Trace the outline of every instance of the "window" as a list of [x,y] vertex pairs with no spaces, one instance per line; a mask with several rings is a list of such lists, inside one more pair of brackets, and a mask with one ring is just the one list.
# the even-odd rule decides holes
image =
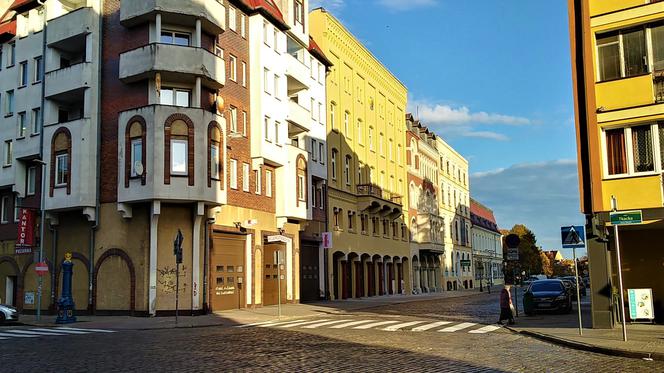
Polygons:
[[648,69],[648,60],[647,55],[644,29],[639,29],[614,33],[606,35],[597,35],[598,72],[600,81],[615,79],[623,77],[629,77],[645,73]]
[[56,154],[56,162],[55,166],[56,170],[55,174],[56,178],[55,185],[57,187],[64,186],[68,184],[69,174],[69,156],[66,152],[62,154]]
[[315,139],[311,139],[311,157],[312,161],[316,161],[317,159],[316,154],[317,148],[316,143],[317,145],[317,141]]
[[384,137],[383,133],[380,133],[379,136],[379,151],[380,155],[384,156],[384,144],[383,146],[384,141]]
[[391,138],[389,141],[388,148],[388,152],[389,160],[392,161],[393,161],[393,141]]
[[337,179],[337,165],[336,161],[337,157],[337,151],[336,149],[332,149],[331,158],[331,167],[332,179],[335,180]]
[[32,130],[32,134],[37,134],[40,132],[41,120],[41,112],[40,108],[34,108],[32,111],[32,119],[31,117],[32,125],[31,123]]
[[264,120],[264,138],[266,141],[271,142],[269,134],[269,121],[270,121],[269,117],[265,117]]
[[237,108],[230,106],[230,129],[232,133],[236,133],[238,132],[237,121]]
[[236,9],[234,7],[230,6],[229,6],[228,10],[229,18],[229,27],[232,31],[236,31],[237,27],[236,23],[237,21]]
[[399,145],[401,144],[397,145],[397,153],[396,155],[397,163],[401,163],[401,145]]
[[276,27],[273,27],[273,47],[276,52],[280,52],[278,50],[278,31]]
[[330,105],[330,123],[331,129],[335,129],[335,113],[336,105],[333,101]]
[[344,169],[344,176],[346,185],[350,185],[351,183],[350,167],[351,161],[352,160],[350,155],[347,155],[345,158]]
[[5,115],[8,116],[13,115],[14,107],[14,91],[10,90],[6,92],[5,97]]
[[246,38],[246,16],[243,14],[241,14],[240,17],[240,35],[244,38]]
[[269,83],[270,74],[269,73],[269,69],[265,68],[264,69],[264,76],[263,80],[264,88],[264,92],[270,94]]
[[362,144],[362,120],[360,119],[358,119],[357,124],[357,140],[359,144]]
[[191,90],[178,88],[165,87],[160,90],[160,104],[165,105],[171,105],[185,107],[189,107],[190,105]]
[[357,177],[356,182],[357,184],[361,184],[362,182],[362,174],[363,166],[362,162],[360,162],[358,163],[357,172]]
[[306,184],[304,175],[298,175],[298,187],[297,185],[298,190],[297,192],[299,201],[304,201],[306,200],[305,193],[305,186]]
[[310,100],[310,110],[311,118],[315,120],[316,118],[315,111],[314,113],[315,104],[315,100],[316,99],[312,98]]
[[273,90],[273,94],[275,98],[279,98],[280,79],[280,77],[279,76],[275,74],[274,77]]
[[30,196],[35,194],[36,192],[36,182],[37,168],[36,166],[32,166],[27,169],[26,182],[26,195]]
[[[220,126],[215,122],[208,123],[208,146],[209,150],[208,161],[208,187],[212,187],[212,180],[220,181],[222,177],[221,143],[223,134]],[[224,188],[223,183],[220,183],[219,188]]]
[[266,180],[265,184],[266,194],[267,197],[272,197],[272,171],[270,170],[266,170],[265,175]]
[[8,57],[7,67],[10,67],[15,65],[16,51],[16,46],[14,42],[10,43],[9,44],[9,49],[7,57]]
[[13,145],[12,140],[7,140],[6,142],[5,140],[4,159],[4,165],[9,167],[12,163],[13,155]]
[[279,142],[279,133],[280,123],[277,121],[275,121],[274,126],[274,140],[276,145],[281,145]]
[[315,185],[312,185],[311,188],[311,197],[312,195],[311,204],[312,208],[319,206],[320,202],[319,197],[317,193],[317,189]]
[[631,127],[632,139],[633,162],[634,172],[645,172],[654,171],[654,155],[653,142],[652,129],[650,125]]
[[265,44],[269,46],[269,36],[268,38],[269,32],[269,26],[266,20],[263,23],[263,40]]
[[249,192],[249,186],[250,182],[249,178],[250,170],[250,165],[247,163],[243,163],[242,178],[243,187],[243,191],[248,192]]
[[229,77],[232,81],[237,82],[237,57],[236,57],[231,54],[229,54],[229,59],[230,77]]
[[350,113],[347,111],[345,111],[344,114],[344,134],[348,137],[350,137],[349,127]]
[[142,175],[144,170],[143,161],[143,141],[141,137],[131,139],[131,177],[136,177]]
[[325,148],[323,143],[321,141],[318,145],[319,162],[322,164],[324,164],[324,160]]
[[220,146],[218,142],[213,141],[210,146],[210,161],[211,159],[210,168],[210,175],[211,179],[220,180]]
[[10,197],[8,196],[2,196],[1,203],[1,213],[0,222],[4,224],[4,223],[8,223],[8,221],[10,213]]
[[247,113],[248,112],[244,111],[242,113],[242,132],[243,136],[246,136],[247,134]]
[[348,230],[350,231],[354,229],[354,215],[352,211],[349,211],[348,214]]
[[614,175],[623,174],[627,173],[626,147],[625,144],[624,129],[616,129],[612,130],[607,130],[606,133],[607,158],[608,164],[608,175]]
[[230,159],[230,188],[233,189],[237,189],[237,174],[238,176],[237,169],[237,160],[233,159]]
[[184,46],[190,46],[191,34],[182,32],[164,29],[162,29],[161,34],[160,43],[177,45]]
[[295,0],[294,3],[294,12],[295,22],[301,24],[305,23],[304,22],[304,8],[302,2],[302,0]]
[[19,70],[20,68],[19,75],[19,87],[22,87],[27,85],[28,79],[28,65],[27,61],[24,61],[20,63]]
[[259,169],[254,171],[255,179],[256,180],[255,185],[255,194],[256,194],[260,195],[262,192],[262,179],[261,170],[259,166]]
[[27,128],[26,123],[26,113],[24,112],[20,112],[22,113],[18,113],[18,118],[17,116],[18,124],[18,137],[20,138],[25,137]]
[[171,174],[178,175],[187,175],[188,155],[188,141],[183,139],[171,139]]
[[246,77],[247,67],[246,62],[243,61],[242,64],[242,86],[245,87],[246,87]]
[[43,79],[44,73],[43,58],[40,56],[34,58],[34,74],[33,81],[35,82],[39,82]]
[[373,138],[373,127],[370,126],[369,129],[368,135],[369,149],[372,151],[374,151]]

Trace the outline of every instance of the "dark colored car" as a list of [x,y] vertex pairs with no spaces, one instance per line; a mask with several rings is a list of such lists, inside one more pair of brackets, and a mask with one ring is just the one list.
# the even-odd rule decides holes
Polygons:
[[[568,276],[560,278],[563,280],[568,280],[572,285],[572,296],[574,300],[576,296],[576,280],[574,276]],[[580,277],[578,281],[579,287],[579,291],[581,296],[586,296],[586,287],[584,282]]]
[[528,315],[532,315],[539,311],[556,311],[565,313],[569,313],[572,308],[572,300],[570,291],[566,287],[561,279],[550,279],[546,280],[541,280],[533,282],[527,289],[524,295],[523,300],[524,311]]

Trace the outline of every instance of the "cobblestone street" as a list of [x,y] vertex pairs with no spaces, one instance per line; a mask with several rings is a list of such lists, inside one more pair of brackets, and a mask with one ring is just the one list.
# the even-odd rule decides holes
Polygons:
[[[614,357],[567,349],[516,334],[504,329],[489,325],[496,317],[497,294],[410,302],[338,314],[328,314],[257,325],[234,325],[230,323],[217,327],[136,331],[123,330],[112,333],[100,330],[94,333],[26,338],[9,338],[0,340],[2,372],[37,371],[43,372],[166,371],[191,372],[240,370],[291,371],[438,371],[573,372],[591,372],[664,371],[663,362]],[[28,330],[18,326],[3,326],[0,333],[10,330]],[[85,328],[84,323],[78,323],[75,328]]]

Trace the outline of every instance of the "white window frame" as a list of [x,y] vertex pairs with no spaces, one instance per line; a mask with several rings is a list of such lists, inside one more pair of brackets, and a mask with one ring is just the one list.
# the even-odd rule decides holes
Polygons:
[[[159,105],[165,105],[183,107],[190,107],[192,103],[192,89],[185,88],[169,87],[168,86],[160,88],[160,96]],[[177,92],[184,92],[188,93],[188,102],[186,106],[180,105],[177,104]],[[168,91],[172,91],[172,99],[173,99],[171,103],[166,103],[162,102],[161,97],[161,91]]]
[[345,134],[347,138],[351,138],[351,135],[349,129],[350,114],[349,111],[344,111],[344,134]]
[[264,88],[264,92],[268,94],[269,95],[271,94],[269,82],[270,75],[270,71],[269,69],[265,67],[264,70],[264,76],[263,80]]
[[306,201],[305,188],[306,190],[306,182],[305,175],[297,175],[298,184],[297,187],[298,200],[302,202]]
[[246,38],[246,17],[242,12],[240,15],[240,33],[241,37]]
[[18,195],[15,195],[14,198],[14,211],[13,220],[16,224],[19,220],[19,199]]
[[347,186],[351,186],[350,164],[352,161],[351,157],[349,156],[345,156],[344,159],[344,172],[345,182]]
[[[60,172],[60,161],[61,159],[65,159],[65,165],[68,166],[69,160],[69,154],[67,153],[63,153],[61,154],[57,154],[55,157],[55,187],[62,187],[67,185],[68,180],[59,180]],[[67,175],[71,174],[69,169],[67,169],[67,170]]]
[[336,170],[337,164],[337,160],[336,160],[338,152],[333,149],[331,155],[331,170],[332,170],[331,174],[332,180],[336,180],[337,178],[337,168]]
[[14,105],[15,107],[15,101],[14,90],[9,90],[5,92],[5,116],[9,116],[13,115]]
[[233,189],[237,190],[237,178],[238,174],[237,169],[237,160],[233,159],[230,159],[230,188]]
[[38,134],[40,133],[41,121],[41,108],[34,108],[32,109],[31,120],[32,134]]
[[276,74],[274,74],[273,83],[273,94],[276,99],[280,99],[279,91],[280,85],[280,76]]
[[241,62],[242,68],[242,86],[245,87],[246,87],[246,78],[247,66],[245,61],[243,61]]
[[33,82],[36,83],[41,82],[43,79],[43,58],[42,56],[38,56],[33,59],[34,63],[34,69]]
[[245,192],[249,192],[250,180],[250,165],[247,163],[243,162],[242,167],[242,173],[243,181],[242,179],[243,185],[243,191]]
[[7,217],[8,211],[7,211],[9,204],[9,196],[4,195],[6,196],[2,196],[0,209],[1,207],[0,216],[0,222],[4,224],[8,223],[8,215]]
[[210,166],[211,167],[210,174],[210,178],[214,180],[221,180],[220,167],[220,144],[216,142],[212,142],[210,145],[210,161],[211,159]]
[[248,122],[247,117],[247,113],[246,111],[242,111],[242,132],[243,136],[247,137],[247,128]]
[[323,142],[319,142],[318,144],[319,150],[318,148],[319,159],[319,163],[323,165],[325,164],[324,158],[325,152],[325,145]]
[[[614,126],[602,128],[601,143],[603,163],[603,175],[605,180],[614,179],[618,179],[628,177],[633,177],[659,175],[663,172],[660,148],[664,145],[659,143],[659,123],[636,123],[628,126]],[[654,171],[634,172],[634,157],[632,139],[632,127],[638,127],[650,124],[652,140]],[[624,129],[624,133],[627,169],[627,173],[613,175],[609,175],[606,136],[606,130]]]
[[233,31],[237,31],[237,18],[236,9],[232,6],[229,5],[228,10],[229,17],[228,24],[229,29]]
[[[189,157],[188,152],[188,139],[171,139],[170,150],[171,154],[170,159],[171,157],[170,171],[171,175],[183,176],[187,176],[188,174]],[[175,157],[174,158],[175,151],[175,145],[184,145],[185,171],[178,171],[174,169],[175,165],[174,163]]]
[[269,126],[270,121],[270,117],[266,116],[264,118],[264,140],[268,142],[272,142],[270,134],[270,124]]
[[161,38],[163,33],[171,33],[174,41],[175,37],[175,34],[187,35],[188,39],[188,45],[186,46],[192,46],[192,33],[187,31],[168,29],[170,28],[162,28],[159,35],[158,34],[159,42],[159,43],[163,44],[181,46],[180,44],[172,43],[166,43],[162,42]]
[[27,196],[31,196],[36,194],[36,184],[37,168],[36,166],[32,166],[27,169],[26,174],[27,172],[26,179],[26,194]]
[[268,197],[272,197],[272,171],[270,170],[266,170],[265,173],[266,180],[265,185],[265,195]]
[[237,57],[231,54],[229,54],[229,62],[230,74],[229,79],[234,82],[237,82]]
[[237,123],[238,125],[237,116],[237,108],[233,106],[230,106],[229,110],[230,114],[230,127],[231,133],[236,133],[238,132],[238,128]]
[[26,119],[26,112],[19,112],[17,116],[17,132],[18,138],[23,138],[25,137],[27,132]]
[[144,162],[146,161],[142,159],[142,154],[143,154],[142,150],[144,145],[141,137],[137,137],[139,138],[134,138],[130,140],[130,162],[131,160],[130,167],[130,177],[137,177],[143,175],[138,173],[135,166],[136,162],[136,145],[139,144],[140,146],[140,151],[139,151],[141,159],[141,163],[143,167],[145,167]]
[[331,102],[330,107],[330,125],[332,130],[335,130],[335,120],[336,104],[333,102]]
[[28,62],[27,60],[25,61],[21,61],[19,64],[19,82],[18,87],[23,87],[27,86],[28,82]]
[[373,130],[374,130],[372,126],[369,126],[368,137],[369,147],[370,151],[375,152],[373,138]]
[[317,143],[316,139],[311,139],[310,144],[311,142],[311,159],[312,161],[316,161],[317,160],[316,151],[318,150],[317,147]]
[[255,186],[255,194],[260,195],[262,192],[262,169],[259,165],[259,169],[255,170],[254,173],[256,181]]
[[274,124],[274,141],[276,145],[281,146],[280,142],[279,141],[279,135],[280,123],[279,121],[275,121]]

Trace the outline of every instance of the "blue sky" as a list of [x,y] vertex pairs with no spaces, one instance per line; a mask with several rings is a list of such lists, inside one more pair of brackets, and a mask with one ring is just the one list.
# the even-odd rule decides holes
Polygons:
[[409,110],[418,113],[421,120],[452,145],[469,160],[471,169],[471,195],[494,209],[499,226],[508,228],[517,223],[524,223],[533,230],[544,249],[555,249],[560,247],[560,225],[582,224],[583,219],[579,212],[570,61],[567,10],[565,1],[501,0],[311,0],[310,9],[322,5],[341,20],[409,89]]

